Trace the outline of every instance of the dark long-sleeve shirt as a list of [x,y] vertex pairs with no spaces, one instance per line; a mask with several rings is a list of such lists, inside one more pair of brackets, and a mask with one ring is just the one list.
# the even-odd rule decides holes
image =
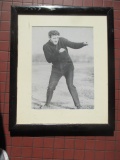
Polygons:
[[[74,66],[73,65],[72,61],[68,53],[68,51],[67,47],[73,48],[74,49],[78,49],[83,47],[85,45],[82,43],[78,43],[72,42],[64,38],[60,37],[57,45],[55,45],[50,41],[47,42],[43,47],[43,49],[46,59],[48,62],[53,64],[53,68],[55,68],[61,71],[68,69],[70,65]],[[62,48],[66,49],[61,53],[58,51]]]

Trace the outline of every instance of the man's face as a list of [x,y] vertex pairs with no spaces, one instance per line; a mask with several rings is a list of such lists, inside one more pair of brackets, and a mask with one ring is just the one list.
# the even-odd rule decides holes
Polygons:
[[53,35],[50,37],[50,41],[55,45],[57,45],[59,40],[59,35]]

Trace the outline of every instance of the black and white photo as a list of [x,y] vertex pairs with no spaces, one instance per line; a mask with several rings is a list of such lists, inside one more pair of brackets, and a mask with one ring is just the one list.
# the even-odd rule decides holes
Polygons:
[[93,109],[94,107],[94,59],[93,54],[94,56],[93,49],[93,28],[91,27],[85,28],[87,27],[32,27],[32,107],[35,109],[84,109],[82,108],[89,109]]

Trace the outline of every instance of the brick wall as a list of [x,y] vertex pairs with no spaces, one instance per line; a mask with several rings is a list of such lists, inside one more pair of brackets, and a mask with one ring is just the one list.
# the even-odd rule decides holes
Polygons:
[[[0,145],[6,143],[6,149],[11,160],[53,160],[51,159],[60,160],[64,160],[62,159],[69,160],[120,160],[120,1],[110,0],[0,0],[0,110],[3,123],[5,139],[1,135],[0,140]],[[56,136],[52,137],[10,137],[10,134],[8,130],[8,126],[9,120],[8,122],[9,112],[9,80],[10,48],[10,9],[11,5],[17,5],[21,6],[28,5],[40,5],[42,4],[59,5],[82,6],[114,7],[114,12],[115,46],[115,103],[116,116],[115,122],[116,126],[114,136],[82,136],[60,137]],[[0,124],[1,126],[1,121]]]

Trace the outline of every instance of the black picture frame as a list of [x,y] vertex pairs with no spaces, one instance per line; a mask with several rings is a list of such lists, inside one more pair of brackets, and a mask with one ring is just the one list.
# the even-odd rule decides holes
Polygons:
[[[115,78],[114,73],[115,75],[114,66],[114,36],[113,13],[113,8],[105,7],[83,7],[61,6],[20,6],[12,6],[11,9],[11,42],[10,47],[11,45],[10,54],[10,98],[9,121],[9,129],[12,136],[43,136],[64,135],[62,136],[69,135],[89,135],[87,136],[95,135],[93,136],[100,135],[112,135],[114,134],[115,124]],[[106,124],[102,123],[96,124],[97,123],[88,124],[90,123],[82,124],[56,124],[58,123],[52,124],[33,124],[35,123],[27,124],[18,124],[17,121],[17,101],[18,101],[17,97],[18,91],[17,93],[18,87],[17,83],[18,79],[18,60],[19,62],[18,53],[18,17],[19,15],[26,16],[24,15],[47,16],[45,15],[53,16],[57,15],[58,16],[62,15],[64,20],[64,16],[68,15],[69,16],[94,16],[99,18],[99,16],[106,17],[107,31],[107,45],[108,53],[107,51],[108,61],[107,65],[108,69],[108,100],[107,98],[108,104],[108,123]],[[104,94],[104,90],[103,88],[103,92]],[[104,34],[103,37],[104,39]],[[100,103],[102,102],[97,102]]]

